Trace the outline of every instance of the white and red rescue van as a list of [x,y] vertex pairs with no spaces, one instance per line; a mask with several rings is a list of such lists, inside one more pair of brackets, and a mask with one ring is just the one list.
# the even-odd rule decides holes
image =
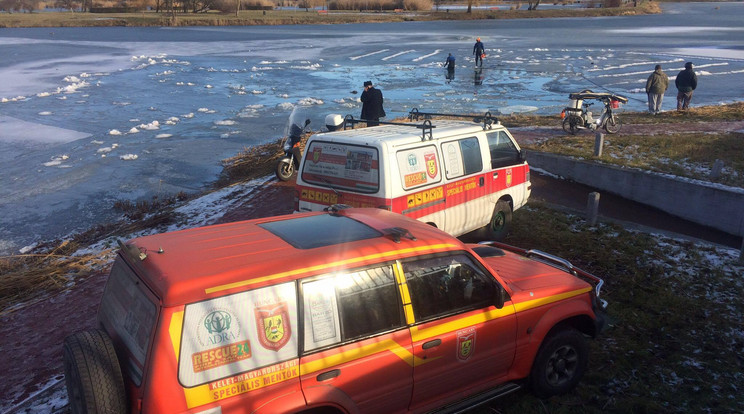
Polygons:
[[[523,152],[508,130],[489,114],[477,118],[475,122],[457,120],[429,119],[442,114],[421,113],[414,109],[410,116],[412,123],[381,122],[380,126],[352,129],[346,129],[356,122],[348,116],[342,130],[312,135],[308,141],[297,179],[297,211],[321,211],[334,203],[357,207],[374,207],[393,211],[425,222],[456,236],[482,228],[489,238],[501,239],[507,233],[513,211],[526,204],[531,191],[530,172]],[[428,118],[422,123],[414,122],[420,117]]]

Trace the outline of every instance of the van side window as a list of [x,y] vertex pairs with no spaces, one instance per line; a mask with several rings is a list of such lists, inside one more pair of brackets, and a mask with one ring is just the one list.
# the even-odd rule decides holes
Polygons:
[[487,134],[489,149],[491,160],[491,168],[499,168],[514,165],[519,163],[519,152],[505,131],[494,131]]
[[396,283],[391,266],[385,266],[347,273],[340,273],[303,283],[304,317],[304,351],[311,351],[315,349],[391,330],[403,326],[404,321]]
[[428,145],[423,147],[403,150],[397,152],[396,157],[401,177],[403,188],[407,190],[441,181],[440,162],[435,145]]
[[494,280],[483,272],[464,253],[403,263],[404,270],[411,297],[416,322],[424,321],[452,313],[481,308],[493,304],[493,299],[497,288]]
[[467,138],[448,142],[442,144],[442,150],[447,178],[449,179],[471,174],[482,171],[483,165],[479,143],[476,137]]

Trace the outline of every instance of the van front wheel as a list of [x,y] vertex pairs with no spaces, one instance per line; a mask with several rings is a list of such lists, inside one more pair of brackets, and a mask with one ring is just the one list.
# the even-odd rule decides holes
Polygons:
[[89,330],[76,333],[67,337],[64,342],[64,365],[65,379],[71,413],[128,413],[125,388],[118,359],[112,343],[107,334],[100,330]]
[[507,234],[511,225],[512,217],[512,209],[509,203],[503,200],[499,200],[496,204],[492,217],[488,225],[484,227],[485,233],[485,237],[494,240],[502,240]]

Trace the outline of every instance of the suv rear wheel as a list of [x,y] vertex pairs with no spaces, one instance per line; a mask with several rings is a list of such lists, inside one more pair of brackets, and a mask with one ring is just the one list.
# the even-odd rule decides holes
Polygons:
[[553,334],[544,341],[539,350],[532,367],[530,379],[530,384],[534,393],[540,397],[545,398],[555,395],[564,394],[574,388],[582,377],[586,369],[588,361],[588,347],[582,334],[574,329],[566,329]]
[[82,413],[124,413],[128,411],[123,379],[117,357],[112,342],[106,333],[100,330],[89,330],[76,333],[67,337],[64,342],[64,370],[70,409],[73,414]]

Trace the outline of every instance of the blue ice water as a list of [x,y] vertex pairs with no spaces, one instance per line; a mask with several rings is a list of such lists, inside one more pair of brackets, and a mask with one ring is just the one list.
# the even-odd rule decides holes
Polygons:
[[[588,88],[619,93],[632,98],[625,109],[645,109],[644,82],[656,63],[661,63],[672,80],[687,59],[695,62],[701,86],[693,98],[694,105],[739,101],[744,70],[742,8],[733,3],[666,4],[669,13],[662,15],[591,19],[541,19],[308,26],[165,28],[102,28],[2,29],[0,40],[0,138],[0,253],[12,252],[38,239],[58,238],[119,216],[111,207],[119,198],[132,200],[203,190],[219,175],[222,160],[246,147],[279,139],[293,105],[305,105],[314,129],[321,129],[325,115],[332,113],[359,115],[362,83],[371,79],[383,91],[388,118],[402,116],[413,107],[436,112],[530,111],[542,114],[560,113],[569,93]],[[475,36],[483,38],[488,54],[481,72],[474,70],[471,52]],[[448,83],[441,64],[449,52],[458,58],[454,81]],[[673,85],[664,102],[664,109],[674,108]]]

